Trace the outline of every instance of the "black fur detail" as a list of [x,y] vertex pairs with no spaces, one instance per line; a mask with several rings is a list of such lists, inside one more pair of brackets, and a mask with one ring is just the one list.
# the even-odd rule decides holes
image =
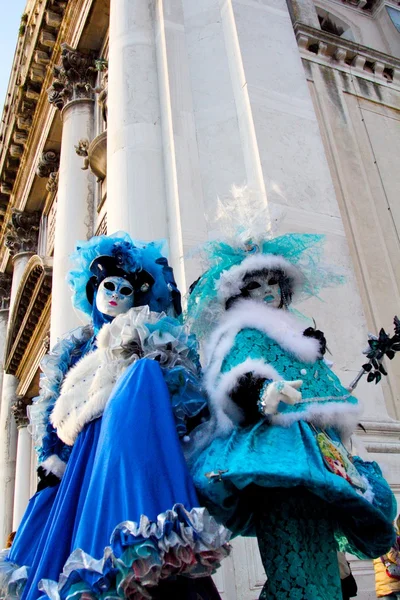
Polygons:
[[61,480],[57,476],[52,473],[46,474],[46,470],[43,467],[39,466],[37,472],[39,478],[39,482],[37,488],[37,492],[42,490],[48,487],[53,487],[59,484]]
[[308,327],[302,334],[306,337],[310,337],[318,340],[319,342],[319,351],[321,356],[322,356],[326,353],[327,345],[326,339],[323,332],[317,329],[310,327]]
[[242,426],[252,425],[261,419],[261,413],[259,412],[258,403],[263,385],[266,379],[255,376],[253,373],[249,372],[240,377],[237,385],[233,391],[229,394],[232,400],[241,410],[244,417],[241,423]]

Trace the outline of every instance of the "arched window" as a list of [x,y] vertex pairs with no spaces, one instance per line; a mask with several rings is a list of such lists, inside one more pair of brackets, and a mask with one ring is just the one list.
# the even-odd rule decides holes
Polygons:
[[353,41],[355,41],[355,39],[352,31],[350,25],[338,17],[324,9],[317,7],[317,13],[321,29],[336,36]]

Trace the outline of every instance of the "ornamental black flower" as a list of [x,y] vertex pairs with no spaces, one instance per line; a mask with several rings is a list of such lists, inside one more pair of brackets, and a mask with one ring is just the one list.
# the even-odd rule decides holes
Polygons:
[[365,354],[370,361],[362,366],[363,370],[368,373],[367,380],[369,382],[375,381],[375,384],[379,383],[383,375],[388,375],[382,364],[382,361],[385,356],[391,361],[394,357],[396,352],[400,351],[400,321],[396,315],[394,318],[394,329],[395,333],[391,338],[382,327],[377,338],[375,337],[368,340],[369,349]]

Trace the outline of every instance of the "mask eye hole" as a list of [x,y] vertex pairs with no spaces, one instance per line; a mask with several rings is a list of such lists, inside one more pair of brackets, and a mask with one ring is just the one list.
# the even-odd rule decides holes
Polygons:
[[278,279],[275,277],[270,277],[268,281],[268,285],[274,285],[278,284]]
[[133,290],[130,288],[126,286],[122,286],[120,290],[121,295],[126,296],[128,296],[132,294]]
[[115,284],[113,282],[109,281],[107,282],[105,282],[104,285],[105,288],[110,291],[115,291]]
[[254,290],[260,288],[261,286],[260,284],[254,281],[248,284],[245,289],[248,291]]

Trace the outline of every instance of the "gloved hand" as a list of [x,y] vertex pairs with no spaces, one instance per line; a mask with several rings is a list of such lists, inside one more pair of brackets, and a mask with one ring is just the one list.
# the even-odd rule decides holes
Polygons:
[[262,392],[258,405],[260,412],[265,416],[276,414],[279,403],[282,402],[292,405],[300,401],[302,397],[301,392],[297,391],[301,386],[303,382],[302,380],[297,380],[293,381],[274,381],[265,386]]

